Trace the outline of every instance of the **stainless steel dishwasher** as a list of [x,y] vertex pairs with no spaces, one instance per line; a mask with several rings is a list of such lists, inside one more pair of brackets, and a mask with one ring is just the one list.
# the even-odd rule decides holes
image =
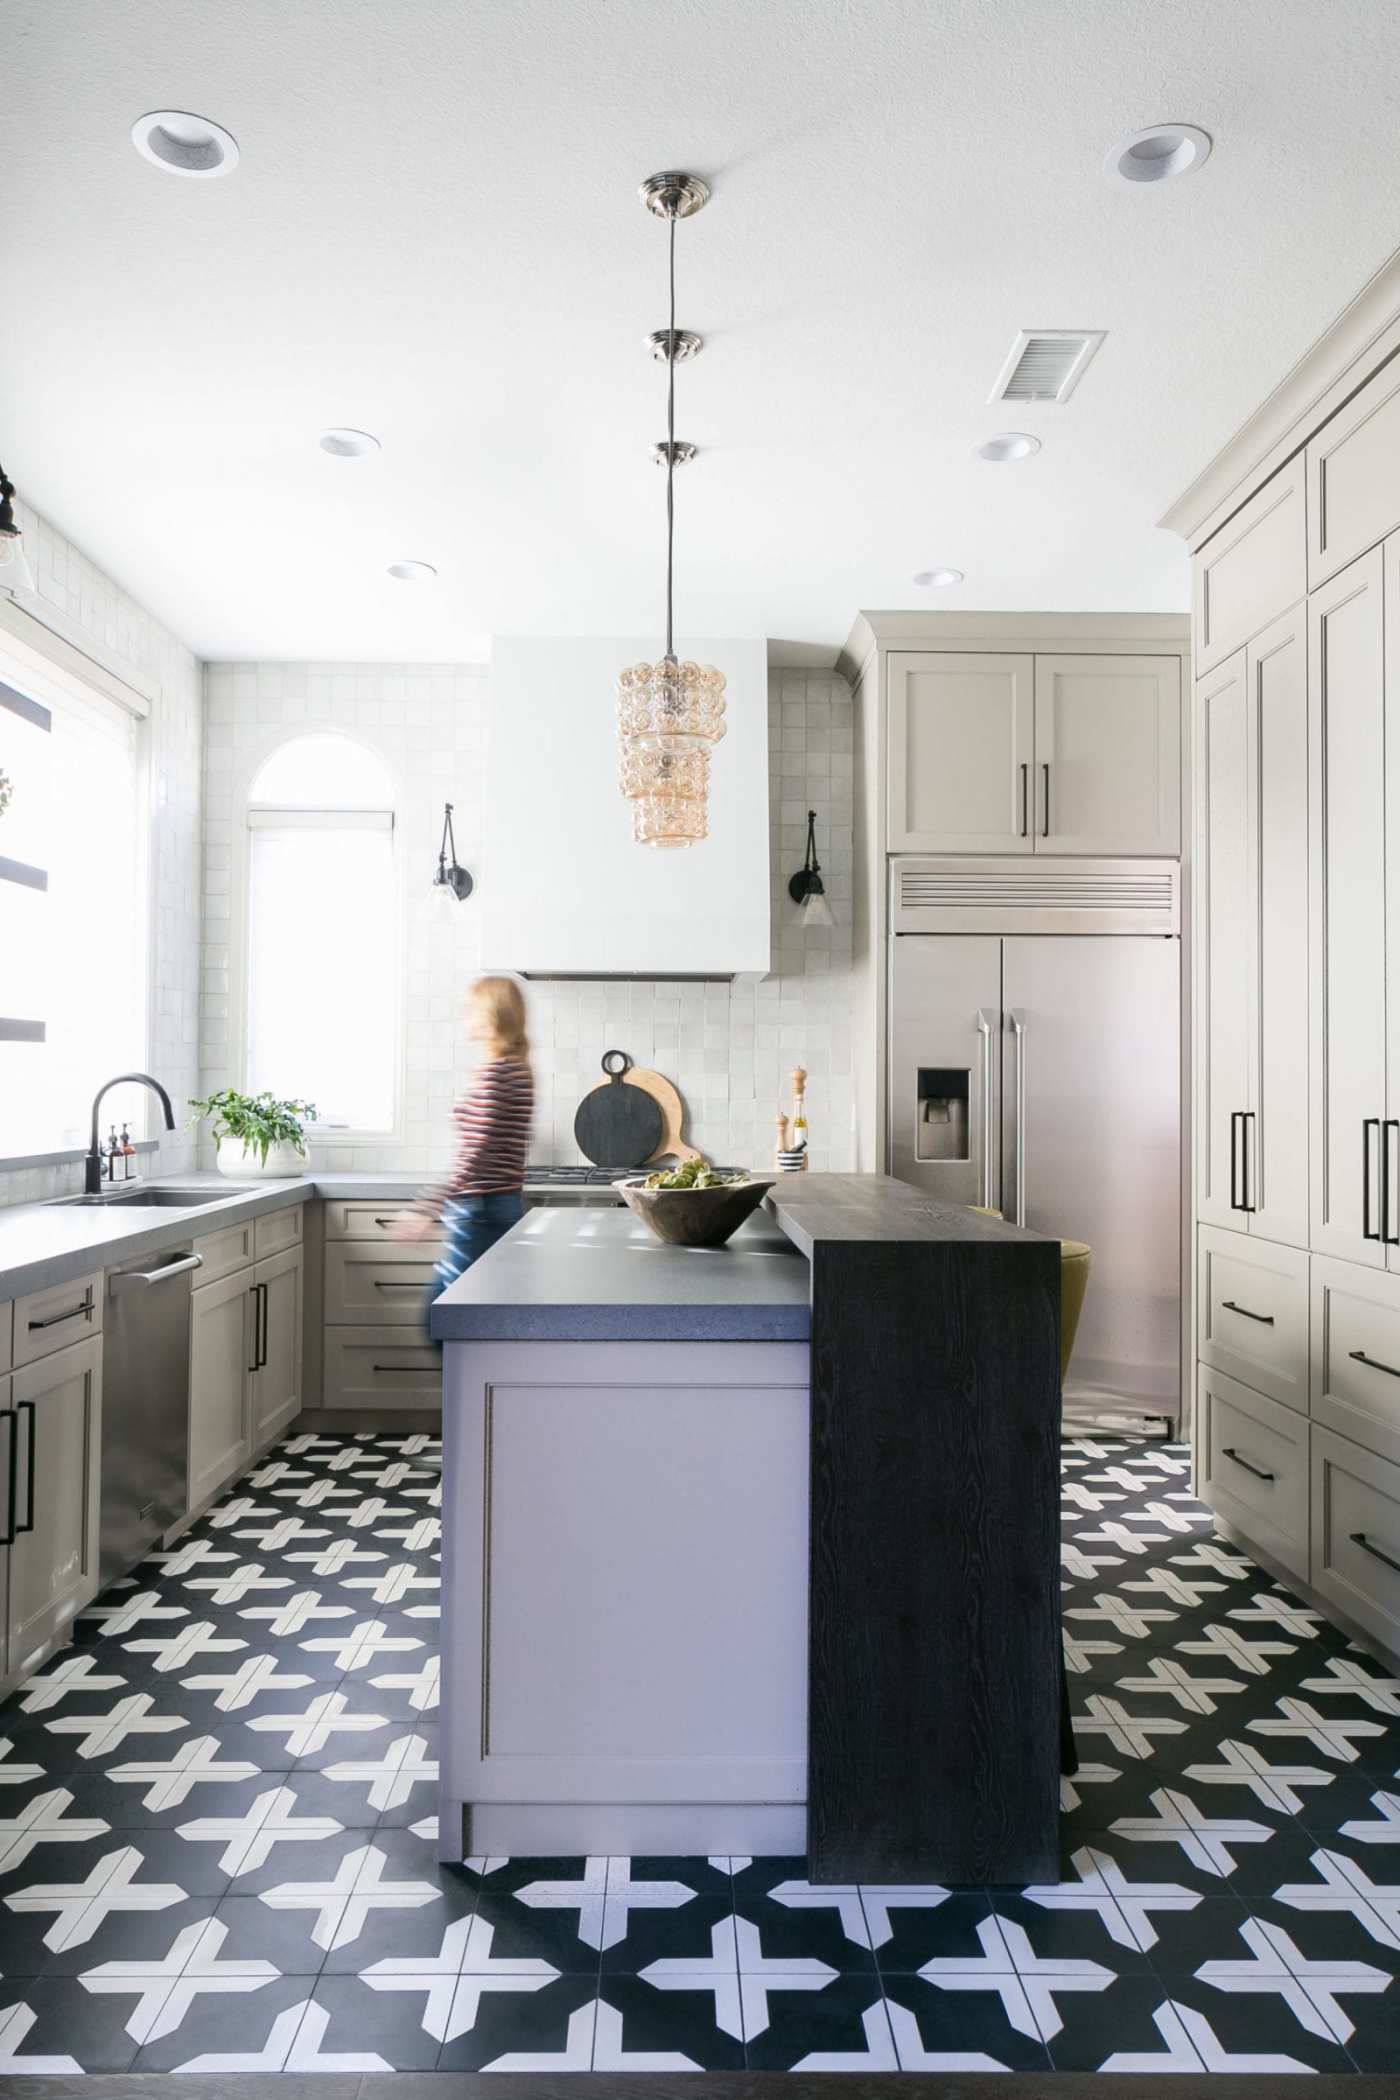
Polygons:
[[129,1571],[186,1511],[189,1377],[192,1275],[202,1263],[189,1244],[108,1272],[103,1347],[100,1581],[104,1587]]

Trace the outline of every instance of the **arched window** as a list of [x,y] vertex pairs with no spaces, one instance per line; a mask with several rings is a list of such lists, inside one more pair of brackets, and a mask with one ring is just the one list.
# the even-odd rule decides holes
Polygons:
[[389,776],[373,752],[345,735],[311,733],[282,744],[264,761],[250,784],[247,807],[246,1088],[314,1101],[321,1131],[385,1132],[395,1120],[398,917],[393,851],[393,790]]

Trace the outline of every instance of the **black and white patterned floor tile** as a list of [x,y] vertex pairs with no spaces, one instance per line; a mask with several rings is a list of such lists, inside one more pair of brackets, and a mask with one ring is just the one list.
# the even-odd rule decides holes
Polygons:
[[1180,1446],[1079,1435],[1063,1454],[1065,1627],[1081,1772],[1064,1786],[1060,1881],[1031,1889],[811,1888],[801,1860],[735,1858],[479,1859],[445,1870],[434,1859],[437,1704],[438,1484],[425,1437],[291,1437],[178,1544],[97,1602],[66,1649],[0,1708],[0,2075],[39,2071],[417,2069],[585,2070],[1386,2069],[1400,2061],[1400,1682],[1213,1533]]

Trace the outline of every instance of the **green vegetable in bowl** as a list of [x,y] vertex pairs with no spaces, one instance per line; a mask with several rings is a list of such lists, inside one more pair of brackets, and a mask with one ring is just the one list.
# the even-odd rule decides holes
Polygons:
[[741,1171],[731,1174],[725,1174],[716,1170],[708,1159],[700,1156],[688,1160],[678,1167],[656,1172],[647,1177],[641,1186],[649,1190],[683,1190],[719,1188],[741,1184],[749,1180],[747,1172]]

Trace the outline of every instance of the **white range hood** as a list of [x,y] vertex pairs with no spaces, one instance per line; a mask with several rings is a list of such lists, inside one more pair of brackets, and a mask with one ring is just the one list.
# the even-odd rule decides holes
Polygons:
[[712,755],[708,839],[683,850],[659,851],[633,843],[630,806],[619,794],[614,683],[624,665],[656,659],[660,648],[650,638],[492,638],[489,792],[480,890],[485,966],[535,977],[683,977],[724,979],[767,972],[770,960],[767,644],[755,639],[699,638],[677,653],[717,666],[726,676],[726,734]]

